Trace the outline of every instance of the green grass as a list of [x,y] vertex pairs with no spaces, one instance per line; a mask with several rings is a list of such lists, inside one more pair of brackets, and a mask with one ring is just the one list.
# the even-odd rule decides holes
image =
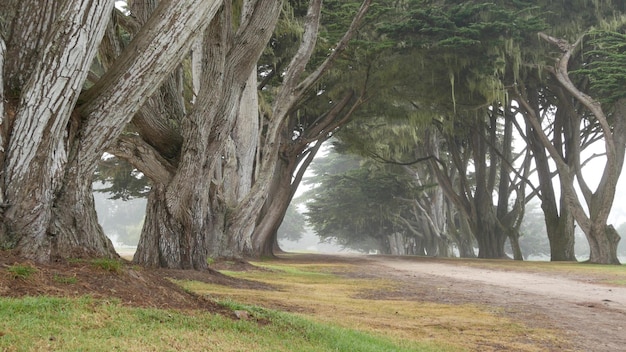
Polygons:
[[33,266],[17,264],[9,267],[8,267],[7,271],[16,279],[26,279],[38,271]]
[[119,273],[120,272],[122,267],[122,263],[118,260],[105,258],[97,258],[92,260],[91,261],[91,265],[95,267],[99,268],[103,270],[115,273]]
[[59,283],[68,284],[76,284],[78,281],[76,277],[72,276],[67,276],[55,274],[53,278],[54,281]]
[[148,350],[169,351],[413,351],[445,351],[428,345],[398,345],[385,338],[332,325],[314,322],[295,315],[230,303],[223,303],[229,307],[248,310],[253,318],[249,320],[236,320],[226,317],[198,311],[179,311],[122,307],[118,302],[95,300],[87,297],[76,299],[41,297],[17,298],[0,298],[0,350],[7,351],[55,350],[72,351],[144,351]]

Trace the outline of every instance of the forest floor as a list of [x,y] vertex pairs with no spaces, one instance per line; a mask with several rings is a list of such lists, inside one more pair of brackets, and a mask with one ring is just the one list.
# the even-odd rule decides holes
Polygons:
[[[337,275],[364,278],[382,278],[398,282],[394,289],[367,292],[367,299],[416,301],[431,302],[453,305],[469,303],[484,307],[492,307],[506,317],[531,327],[559,330],[565,337],[568,351],[622,351],[626,345],[626,267],[622,266],[606,271],[597,271],[591,266],[579,264],[554,264],[549,266],[502,261],[459,260],[413,257],[402,258],[382,256],[290,254],[281,256],[279,260],[290,263],[339,263],[351,269]],[[123,263],[118,267],[111,267],[95,261],[81,260],[44,265],[36,265],[6,252],[0,252],[0,295],[13,297],[47,295],[69,297],[90,296],[97,299],[115,298],[125,305],[131,306],[182,309],[198,309],[232,316],[234,313],[204,297],[183,289],[168,279],[197,281],[245,289],[273,290],[271,286],[257,281],[238,279],[221,274],[216,270],[243,271],[260,269],[247,263],[234,261],[215,263],[211,270],[203,272],[176,270],[149,269]],[[20,277],[23,266],[35,269],[26,277]],[[545,346],[547,350],[558,351],[560,346]],[[278,307],[288,311],[290,307]]]

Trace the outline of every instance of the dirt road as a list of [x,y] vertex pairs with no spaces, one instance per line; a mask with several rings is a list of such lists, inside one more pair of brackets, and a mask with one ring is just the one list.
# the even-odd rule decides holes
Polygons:
[[383,275],[401,280],[416,292],[416,299],[421,299],[453,303],[474,303],[502,308],[506,315],[532,326],[561,329],[569,338],[574,350],[605,352],[626,351],[626,288],[609,286],[560,277],[558,274],[521,272],[479,268],[436,260],[411,258],[366,256],[365,261],[378,268],[378,275]]

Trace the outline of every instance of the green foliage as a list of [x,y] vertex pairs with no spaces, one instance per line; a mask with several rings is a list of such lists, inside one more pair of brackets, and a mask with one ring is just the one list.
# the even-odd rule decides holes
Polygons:
[[536,5],[526,1],[440,1],[412,0],[404,7],[398,8],[397,20],[380,25],[379,31],[386,36],[395,40],[397,51],[400,55],[406,55],[416,64],[400,67],[411,71],[409,75],[416,82],[412,85],[420,92],[420,101],[434,102],[450,112],[455,112],[460,108],[472,110],[479,106],[505,101],[505,85],[510,84],[519,78],[524,67],[522,63],[527,55],[537,55],[531,50],[523,50],[532,47],[528,43],[536,39],[536,33],[546,27]]
[[37,272],[37,269],[27,264],[17,264],[9,266],[7,270],[12,277],[16,279],[27,279],[35,273]]
[[[417,189],[413,187],[411,181],[405,173],[393,167],[385,168],[370,165],[336,174],[324,174],[319,181],[319,185],[312,191],[314,195],[307,204],[308,210],[305,214],[309,222],[319,236],[323,239],[336,238],[340,244],[353,249],[365,251],[372,250],[380,250],[385,251],[386,236],[395,232],[407,233],[411,232],[397,219],[406,213],[408,209],[405,199],[415,197]],[[343,156],[334,156],[340,161]]]
[[100,160],[95,176],[95,180],[100,182],[105,187],[94,189],[98,192],[111,194],[111,199],[120,199],[125,201],[133,199],[146,197],[150,189],[147,178],[133,166],[118,158],[114,157],[111,157]]
[[584,45],[584,58],[585,62],[582,68],[572,71],[573,75],[588,77],[590,83],[590,87],[599,98],[602,103],[609,105],[626,96],[626,34],[612,31],[595,30],[590,32],[588,36],[590,38]]

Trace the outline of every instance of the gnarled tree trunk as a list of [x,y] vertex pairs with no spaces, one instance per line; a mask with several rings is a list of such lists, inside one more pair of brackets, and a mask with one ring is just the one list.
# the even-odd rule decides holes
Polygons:
[[7,51],[7,66],[9,89],[14,95],[9,100],[11,107],[4,110],[2,125],[4,147],[2,190],[8,205],[3,215],[3,247],[16,248],[23,254],[37,261],[48,261],[55,256],[72,256],[78,253],[109,256],[115,255],[110,244],[97,224],[90,189],[95,165],[107,147],[123,130],[124,126],[181,60],[198,28],[203,28],[219,6],[219,1],[191,0],[163,0],[126,49],[116,58],[108,57],[116,63],[102,66],[110,67],[89,90],[82,91],[95,55],[105,32],[114,1],[64,1],[52,3],[35,1],[10,2],[20,8],[13,12],[20,16],[12,30]]
[[[2,218],[4,234],[0,235],[3,248],[15,248],[23,255],[36,261],[45,262],[58,255],[66,256],[77,251],[85,251],[97,254],[111,255],[110,247],[102,237],[102,231],[97,231],[98,225],[88,224],[87,228],[97,230],[82,234],[75,226],[65,231],[60,231],[54,226],[64,221],[53,218],[61,210],[54,207],[68,205],[56,202],[60,194],[68,198],[78,198],[86,191],[82,184],[74,183],[63,185],[66,171],[71,182],[76,170],[66,168],[76,167],[75,160],[68,160],[68,155],[76,145],[74,140],[77,116],[74,109],[91,64],[103,35],[113,6],[112,2],[84,2],[78,3],[67,1],[55,5],[33,1],[23,1],[13,4],[19,7],[15,12],[18,16],[11,31],[3,69],[0,75],[7,74],[4,93],[10,92],[11,96],[4,96],[2,100],[10,105],[3,112],[2,123],[3,137],[3,177],[1,186],[6,208]],[[84,215],[95,215],[83,208],[92,205],[93,200],[85,199],[65,212],[76,210]],[[78,192],[72,196],[66,192]],[[96,219],[92,216],[84,221]]]
[[[169,169],[170,176],[158,179],[149,199],[145,225],[134,262],[167,267],[202,269],[207,267],[207,256],[241,256],[241,251],[237,246],[242,242],[227,233],[227,222],[239,200],[248,190],[253,179],[252,168],[257,143],[258,123],[258,104],[255,99],[245,99],[253,93],[256,98],[256,83],[249,78],[256,73],[256,63],[277,23],[280,7],[280,0],[259,0],[246,3],[237,32],[231,33],[233,26],[230,20],[230,9],[226,9],[217,16],[206,33],[201,52],[204,56],[199,89],[191,113],[183,118],[180,128],[182,143],[179,154]],[[141,170],[147,166],[143,161],[133,157],[132,153],[121,153],[117,149],[116,154],[120,154]],[[248,223],[241,227],[239,235],[244,238],[252,232],[255,223]],[[154,149],[154,154],[160,156],[162,165],[166,164],[164,156]],[[248,143],[246,148],[235,143],[243,140]],[[149,139],[151,135],[140,131],[143,137]],[[173,252],[174,257],[166,260],[160,259],[169,256]],[[154,175],[146,173],[153,181]]]

